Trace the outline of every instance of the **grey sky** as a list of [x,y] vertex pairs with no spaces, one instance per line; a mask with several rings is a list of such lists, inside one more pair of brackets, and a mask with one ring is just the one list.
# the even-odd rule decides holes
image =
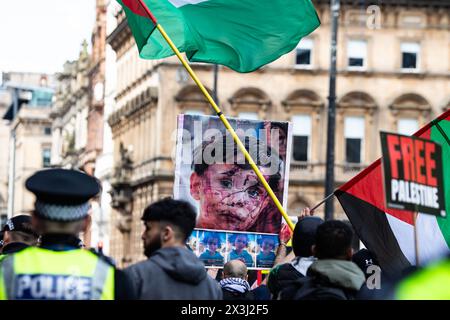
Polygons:
[[43,72],[50,73],[60,71],[65,61],[77,59],[83,39],[87,40],[90,45],[90,37],[95,21],[95,0],[0,0],[0,72],[15,71]]

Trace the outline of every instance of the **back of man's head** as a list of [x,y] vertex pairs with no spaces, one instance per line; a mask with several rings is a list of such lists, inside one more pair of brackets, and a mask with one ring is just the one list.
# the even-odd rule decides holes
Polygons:
[[351,246],[352,242],[353,232],[349,225],[344,222],[336,220],[329,220],[320,225],[317,229],[316,236],[316,241],[314,251],[315,256],[319,259],[328,259],[351,260],[352,252]]
[[247,266],[240,260],[230,260],[224,265],[223,272],[224,278],[240,278],[246,280],[247,276]]
[[142,218],[143,221],[156,221],[162,223],[166,223],[172,226],[177,234],[181,241],[186,241],[194,229],[196,221],[196,213],[193,207],[188,202],[179,200],[175,200],[171,198],[166,198],[150,205],[145,209]]
[[295,255],[302,257],[308,257],[313,255],[311,248],[315,243],[316,235],[317,228],[324,222],[321,218],[313,216],[308,216],[299,220],[295,227],[293,232],[292,243],[292,247]]

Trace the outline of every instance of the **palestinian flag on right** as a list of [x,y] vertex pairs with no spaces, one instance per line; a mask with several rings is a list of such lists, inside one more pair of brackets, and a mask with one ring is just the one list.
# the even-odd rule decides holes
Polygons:
[[[383,181],[382,161],[379,159],[348,182],[336,190],[335,194],[359,237],[364,244],[377,258],[383,271],[388,275],[394,277],[400,276],[403,270],[415,264],[413,212],[386,208]],[[416,223],[418,236],[419,260],[422,265],[440,258],[450,252],[450,218],[443,218],[431,215],[423,214],[419,212]],[[442,151],[444,186],[444,193],[446,201],[446,209],[447,217],[450,213],[450,152],[450,109],[436,119],[418,131],[414,136],[434,141],[442,145]]]

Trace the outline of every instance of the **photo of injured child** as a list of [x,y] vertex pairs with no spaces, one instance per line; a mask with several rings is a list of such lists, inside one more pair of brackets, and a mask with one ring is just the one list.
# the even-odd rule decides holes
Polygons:
[[[198,210],[198,214],[196,228],[229,231],[243,231],[278,234],[280,230],[282,217],[266,190],[230,135],[223,129],[219,119],[212,117],[185,115],[181,115],[179,121],[179,130],[185,130],[178,137],[177,165],[174,192],[175,197],[192,203]],[[268,142],[269,133],[264,130],[275,130],[280,131],[283,127],[285,132],[281,135],[283,144],[287,144],[288,123],[282,122],[275,126],[268,125],[269,121],[246,121],[241,123],[237,120],[229,121],[239,129],[235,132],[254,132],[249,135],[240,135],[241,140],[275,194],[282,203],[288,190],[285,185],[286,177],[286,165],[274,146],[277,139],[272,139]],[[199,139],[191,136],[195,134],[194,125],[195,121],[200,122],[203,130],[215,129],[215,134],[203,136]],[[289,149],[284,145],[282,149],[284,157]],[[190,166],[186,166],[186,159],[190,159]],[[190,139],[185,137],[191,135]]]
[[251,242],[255,242],[255,234],[234,233],[236,234],[227,233],[229,245],[231,249],[227,257],[227,261],[238,259],[245,263],[247,267],[251,268],[255,268],[255,262],[254,258],[250,253]]
[[275,235],[257,235],[257,240],[259,252],[256,258],[256,266],[259,268],[269,268],[273,267],[276,255],[275,253],[278,245],[278,237]]
[[206,266],[223,266],[224,262],[224,256],[220,252],[225,248],[226,234],[219,232],[203,231],[199,231],[199,239],[202,244],[202,249],[199,258]]

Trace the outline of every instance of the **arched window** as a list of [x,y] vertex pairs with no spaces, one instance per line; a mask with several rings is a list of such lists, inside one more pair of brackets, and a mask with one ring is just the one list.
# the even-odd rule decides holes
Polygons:
[[420,95],[412,93],[408,93],[397,97],[389,107],[393,116],[392,130],[401,134],[410,135],[412,134],[429,121],[432,109],[431,106],[425,98]]
[[[201,91],[197,86],[193,85],[188,85],[181,89],[175,97],[175,101],[177,102],[179,113],[189,114],[196,115],[211,115],[213,112],[208,102]],[[208,89],[207,89],[210,94],[212,92]]]
[[257,119],[266,119],[266,113],[271,105],[271,101],[265,92],[257,88],[242,88],[235,93],[229,100],[231,107],[232,111],[232,115],[236,117],[245,118],[254,120]]

